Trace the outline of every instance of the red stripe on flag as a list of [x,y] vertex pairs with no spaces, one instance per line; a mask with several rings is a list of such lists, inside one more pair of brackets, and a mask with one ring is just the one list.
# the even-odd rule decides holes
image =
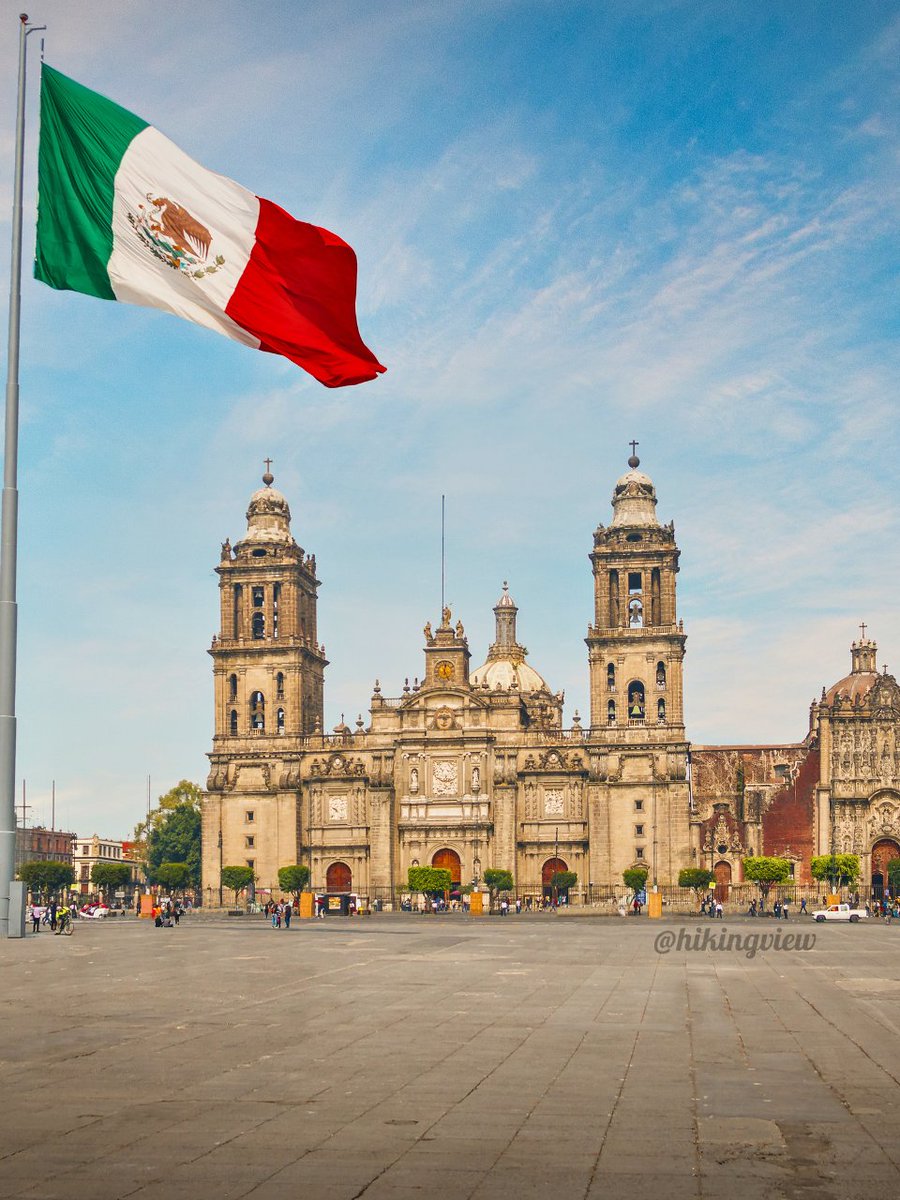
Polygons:
[[330,388],[370,381],[385,370],[361,339],[356,318],[357,259],[352,248],[336,235],[324,229],[296,220],[276,204],[261,198],[255,244],[248,263],[226,308],[227,315],[260,340],[260,349],[287,357]]

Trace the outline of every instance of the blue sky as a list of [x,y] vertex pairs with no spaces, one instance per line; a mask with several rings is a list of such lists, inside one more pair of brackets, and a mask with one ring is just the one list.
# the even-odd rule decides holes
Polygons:
[[[360,329],[389,372],[361,388],[327,391],[286,361],[253,352],[167,315],[53,291],[25,276],[23,304],[18,778],[26,778],[31,820],[48,820],[51,779],[57,784],[57,820],[84,833],[126,836],[145,807],[147,774],[155,796],[183,777],[204,781],[213,726],[210,639],[216,630],[218,545],[238,537],[266,455],[293,509],[295,538],[318,558],[328,726],[365,714],[376,676],[389,696],[422,670],[421,627],[440,613],[440,494],[447,495],[447,597],[469,633],[474,665],[483,660],[503,579],[509,580],[531,662],[566,699],[566,718],[587,712],[586,627],[592,616],[590,543],[634,438],[682,549],[678,607],[687,631],[687,730],[695,743],[793,741],[805,736],[810,700],[849,669],[848,645],[865,619],[884,663],[900,663],[897,461],[898,85],[899,18],[895,3],[514,2],[368,3],[84,3],[45,0],[30,16],[47,24],[46,61],[154,123],[198,160],[349,240],[360,258]],[[10,163],[17,21],[8,14],[0,64],[0,143]],[[26,189],[26,260],[32,251],[38,46],[32,38]],[[0,237],[9,245],[10,167],[0,182]]]

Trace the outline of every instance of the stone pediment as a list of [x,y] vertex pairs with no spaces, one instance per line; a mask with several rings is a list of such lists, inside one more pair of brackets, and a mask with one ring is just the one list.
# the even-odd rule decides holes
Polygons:
[[365,766],[362,760],[342,753],[334,753],[323,761],[318,758],[314,758],[310,767],[310,777],[351,778],[365,776]]
[[552,748],[536,755],[532,753],[527,755],[522,768],[524,772],[546,773],[581,772],[585,770],[582,758],[580,754],[565,751],[560,748]]

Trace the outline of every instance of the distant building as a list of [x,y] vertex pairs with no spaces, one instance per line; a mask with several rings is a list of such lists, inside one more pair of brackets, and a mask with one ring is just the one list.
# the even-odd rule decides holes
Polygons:
[[17,829],[15,864],[17,873],[23,863],[33,861],[59,861],[73,864],[73,844],[76,834],[59,830],[49,830],[42,826],[22,828]]
[[[99,863],[128,862],[124,849],[125,843],[117,840],[100,838],[97,834],[86,837],[79,836],[75,839],[74,862],[76,873],[75,887],[84,895],[99,891],[91,881],[91,872],[94,865]],[[135,864],[130,864],[132,868],[132,879],[135,879]]]

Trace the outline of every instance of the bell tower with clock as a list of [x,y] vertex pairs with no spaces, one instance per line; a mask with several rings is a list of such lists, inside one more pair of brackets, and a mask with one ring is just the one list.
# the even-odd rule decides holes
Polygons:
[[426,643],[425,649],[426,665],[423,688],[458,686],[467,686],[469,682],[469,669],[470,653],[462,622],[458,620],[455,627],[451,624],[451,611],[449,607],[444,607],[440,626],[433,632],[429,621],[424,630]]

